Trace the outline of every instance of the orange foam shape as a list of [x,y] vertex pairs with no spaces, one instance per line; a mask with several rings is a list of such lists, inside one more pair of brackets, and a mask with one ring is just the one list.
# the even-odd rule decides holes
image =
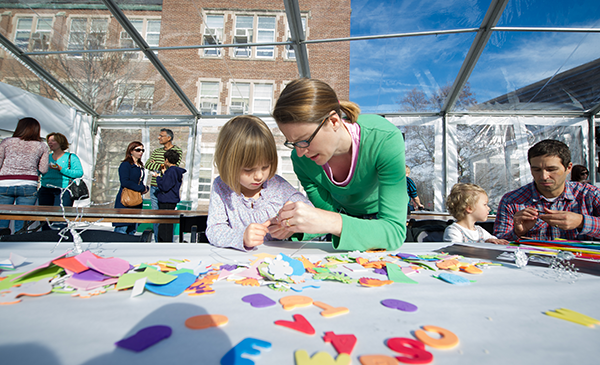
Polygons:
[[[459,343],[459,338],[452,332],[443,328],[431,325],[422,326],[423,330],[416,330],[414,336],[420,341],[426,345],[434,348],[441,349],[450,349],[456,347]],[[426,331],[438,333],[441,337],[439,339],[435,339],[429,336]]]
[[316,301],[312,303],[318,307],[325,310],[319,313],[323,316],[327,318],[332,317],[343,314],[349,313],[349,309],[345,307],[334,307],[322,302]]
[[398,361],[394,358],[389,356],[383,355],[364,355],[359,357],[359,360],[362,365],[398,365]]
[[460,270],[471,274],[481,274],[483,271],[477,267],[473,265],[469,264],[470,265],[462,266],[461,265]]
[[444,260],[436,262],[436,266],[440,269],[449,270],[456,270],[460,264],[458,260],[456,259],[446,259],[448,260]]
[[297,308],[309,306],[313,304],[313,300],[309,297],[296,295],[287,296],[280,299],[279,301],[285,310],[291,310]]
[[228,324],[228,317],[222,315],[214,314],[209,315],[199,315],[188,318],[185,322],[186,327],[196,330],[204,329],[212,327],[219,327]]
[[381,287],[381,286],[393,284],[394,282],[390,280],[382,280],[364,277],[359,279],[359,283],[364,286],[373,287]]

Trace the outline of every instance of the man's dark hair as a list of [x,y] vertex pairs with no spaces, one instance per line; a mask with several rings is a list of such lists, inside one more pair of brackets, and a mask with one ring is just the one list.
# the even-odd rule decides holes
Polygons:
[[543,156],[555,156],[560,158],[562,164],[566,169],[571,161],[571,154],[568,146],[564,143],[556,140],[544,140],[537,143],[532,147],[528,151],[528,161],[531,162],[531,159],[536,157]]
[[174,134],[172,130],[165,128],[163,128],[159,131],[163,132],[167,132],[166,133],[171,139],[171,143],[174,139]]
[[178,152],[173,150],[174,149],[170,149],[164,152],[164,159],[168,161],[172,164],[175,165],[178,163],[180,156]]

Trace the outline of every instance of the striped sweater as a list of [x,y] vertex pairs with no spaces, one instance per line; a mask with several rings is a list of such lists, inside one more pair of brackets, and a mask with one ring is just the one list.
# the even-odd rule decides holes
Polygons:
[[[148,160],[145,164],[145,169],[152,171],[159,171],[161,168],[161,166],[164,162],[164,155],[165,151],[166,151],[164,147],[161,147],[153,150]],[[183,152],[181,148],[177,146],[173,145],[172,150],[176,151],[179,155],[179,159],[176,164],[178,167],[181,161]],[[150,185],[153,186],[157,186],[156,179],[155,177],[152,177]]]

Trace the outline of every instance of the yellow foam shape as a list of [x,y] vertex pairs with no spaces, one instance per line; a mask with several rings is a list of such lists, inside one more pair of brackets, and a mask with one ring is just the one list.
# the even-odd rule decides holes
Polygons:
[[313,304],[312,298],[304,296],[296,295],[287,296],[280,299],[279,301],[285,310],[291,310],[296,308],[309,306]]
[[[416,330],[414,336],[420,341],[426,345],[434,348],[443,349],[450,349],[455,347],[459,344],[459,340],[457,336],[452,332],[443,328],[435,326],[430,325],[422,326],[423,330]],[[434,332],[439,334],[442,338],[435,339],[429,336],[426,332]]]
[[582,325],[593,328],[595,324],[600,324],[600,321],[596,319],[568,309],[564,308],[560,308],[555,311],[549,311],[544,313],[548,315],[557,318],[565,320]]
[[228,317],[223,315],[213,314],[207,315],[199,315],[188,318],[185,322],[186,327],[196,330],[222,326],[228,323]]
[[311,358],[306,350],[299,350],[294,353],[296,365],[351,365],[351,359],[350,355],[343,353],[338,355],[335,361],[330,354],[326,352],[322,351],[317,353]]
[[332,317],[339,315],[348,313],[349,309],[345,307],[334,307],[322,302],[316,301],[312,304],[324,310],[320,313],[322,316],[327,318]]

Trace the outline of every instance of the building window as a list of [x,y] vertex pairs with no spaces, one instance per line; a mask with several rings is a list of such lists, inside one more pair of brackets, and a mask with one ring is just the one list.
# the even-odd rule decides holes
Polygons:
[[[107,37],[108,25],[108,19],[102,18],[98,19],[74,18],[71,21],[68,44],[68,50],[91,50],[104,49]],[[81,57],[83,54],[73,54],[74,57]],[[102,53],[97,54],[101,57]]]
[[[223,33],[224,15],[208,15],[206,18],[206,25],[204,31],[203,41],[203,45],[217,45],[222,44],[223,37]],[[204,56],[212,56],[217,57],[221,55],[221,48],[204,48]]]
[[[237,16],[236,18],[235,33],[233,39],[233,43],[238,44],[243,44],[252,43],[253,35],[253,28],[254,16]],[[238,47],[234,48],[234,57],[248,58],[252,56],[251,47],[247,46],[245,47]]]
[[273,84],[254,84],[253,103],[253,113],[260,113],[269,114],[271,111],[271,105],[273,94]]
[[199,176],[198,197],[199,200],[207,200],[210,198],[210,194],[212,182],[213,154],[201,153],[200,158]]
[[218,112],[219,88],[219,82],[202,82],[200,86],[200,109],[201,115],[216,115]]
[[232,88],[230,110],[230,114],[236,115],[247,114],[249,113],[250,91],[250,83],[233,83]]
[[[294,48],[290,45],[286,45],[286,55],[287,59],[291,59],[295,60],[296,58],[295,52]],[[305,35],[305,39],[306,37],[306,18],[301,18],[303,31]],[[291,41],[291,34],[288,26],[287,32],[288,36],[288,41]]]
[[[257,43],[271,43],[275,41],[276,17],[258,17],[257,36]],[[274,58],[274,46],[257,46],[256,53],[257,58]]]
[[29,51],[45,51],[49,49],[53,17],[42,17],[38,18],[30,17],[22,18],[17,19],[17,22],[15,34],[15,44],[22,50],[26,52]]
[[123,114],[127,115],[132,114],[151,114],[153,101],[154,87],[153,85],[143,84],[119,84],[117,92],[119,96],[117,103],[117,114]]
[[273,97],[273,84],[257,83],[238,83],[240,82],[231,84],[231,91],[230,114],[236,115],[252,113],[267,114],[271,112]]
[[[145,40],[149,47],[157,47],[159,44],[161,21],[160,19],[154,19],[150,20],[146,19],[131,19],[130,22],[138,32]],[[120,48],[137,48],[137,46],[129,34],[124,29],[120,35]],[[136,59],[139,57],[140,52],[125,52],[123,58]]]

